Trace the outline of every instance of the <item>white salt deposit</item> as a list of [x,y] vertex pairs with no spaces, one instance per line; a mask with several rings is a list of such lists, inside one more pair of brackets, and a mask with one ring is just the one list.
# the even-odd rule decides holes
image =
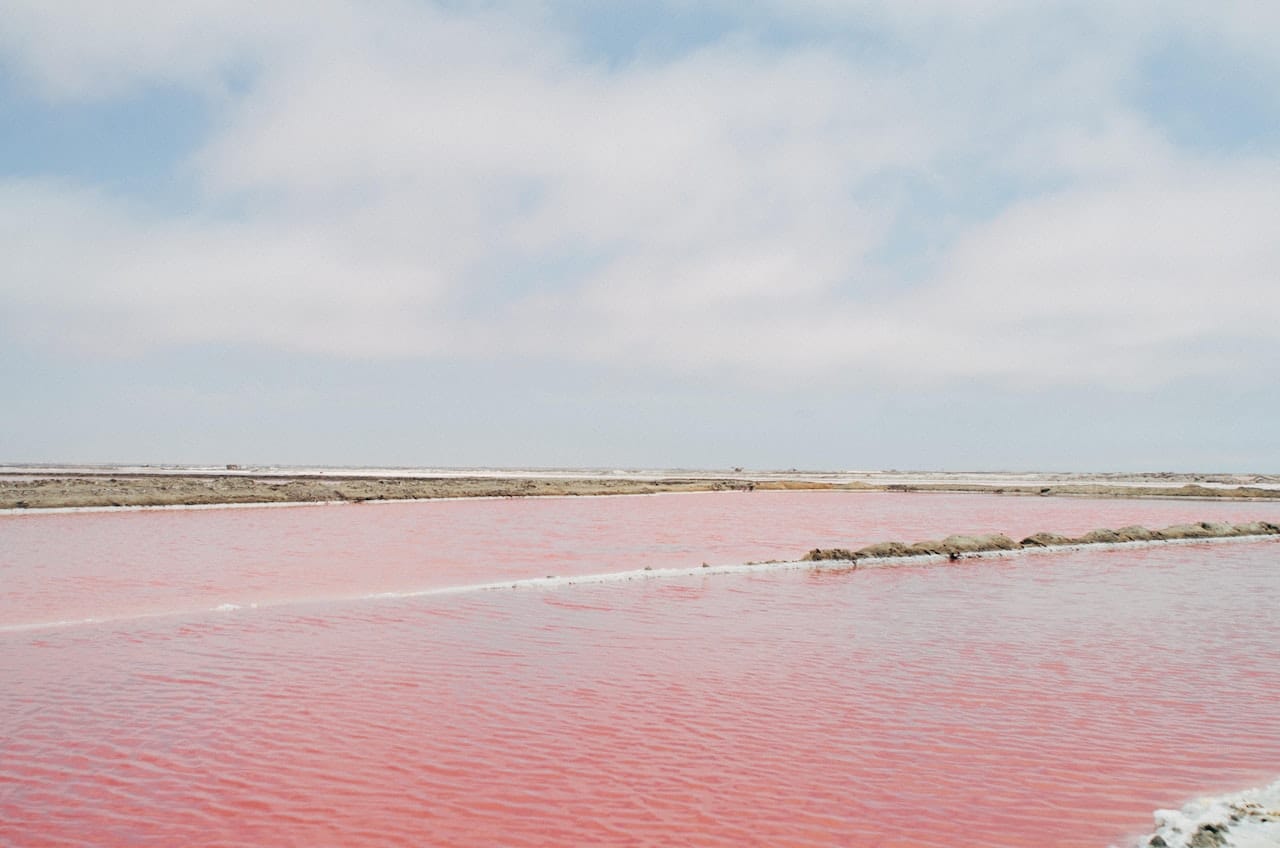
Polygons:
[[1160,810],[1155,813],[1156,830],[1150,835],[1136,844],[1153,848],[1211,848],[1218,845],[1227,848],[1275,848],[1280,845],[1280,780],[1268,786],[1220,796],[1202,798],[1187,804],[1179,810]]

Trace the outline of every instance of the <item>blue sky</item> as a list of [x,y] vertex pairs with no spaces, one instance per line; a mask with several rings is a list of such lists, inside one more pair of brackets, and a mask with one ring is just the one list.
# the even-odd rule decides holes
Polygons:
[[248,462],[356,464],[1128,469],[1280,471],[1274,424],[1280,412],[1280,103],[1280,11],[1262,3],[925,1],[580,3],[391,0],[254,3],[238,0],[101,4],[0,0],[0,390],[0,461]]

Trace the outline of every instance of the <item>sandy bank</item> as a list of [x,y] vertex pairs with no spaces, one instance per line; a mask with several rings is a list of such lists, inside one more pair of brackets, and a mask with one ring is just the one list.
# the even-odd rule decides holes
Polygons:
[[648,480],[610,479],[461,477],[431,478],[344,477],[340,478],[295,476],[249,477],[237,475],[160,475],[138,474],[113,476],[53,476],[31,479],[0,479],[0,509],[34,509],[82,507],[300,503],[476,497],[503,497],[644,494],[666,492],[747,491],[758,489],[859,489],[862,485],[813,482],[706,479],[668,479]]
[[1199,477],[1112,480],[1106,475],[989,475],[985,477],[917,474],[904,483],[900,477],[878,478],[848,473],[773,472],[751,473],[698,472],[679,476],[658,476],[643,472],[582,473],[578,478],[562,472],[519,475],[506,471],[481,471],[471,476],[450,472],[426,477],[419,471],[371,475],[308,470],[298,473],[276,468],[257,473],[249,470],[182,472],[175,469],[79,470],[75,473],[10,467],[0,471],[0,509],[24,509],[337,502],[472,497],[518,497],[770,490],[823,490],[972,493],[1036,496],[1130,497],[1186,497],[1216,499],[1280,499],[1280,490],[1264,487],[1270,484],[1229,486]]

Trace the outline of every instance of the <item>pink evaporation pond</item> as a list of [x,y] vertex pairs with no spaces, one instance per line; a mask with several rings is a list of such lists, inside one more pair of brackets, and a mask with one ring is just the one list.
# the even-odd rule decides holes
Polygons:
[[854,547],[886,540],[914,541],[948,534],[1002,532],[1019,539],[1041,530],[1067,534],[1132,524],[1159,527],[1187,521],[1280,521],[1280,502],[1050,498],[911,493],[793,492],[762,491],[644,496],[464,500],[274,508],[119,511],[0,516],[0,628],[202,611],[225,605],[244,606],[341,599],[554,575],[571,576],[640,569],[798,559],[811,547]]
[[[793,569],[469,592],[428,597],[327,600],[221,612],[179,612],[147,620],[113,615],[105,594],[99,624],[0,630],[0,845],[629,845],[1106,846],[1149,826],[1151,811],[1196,796],[1271,782],[1280,768],[1280,540],[1079,551],[883,569]],[[1139,516],[1161,503],[1007,500],[1062,511],[1024,531],[1013,516],[993,528],[1014,532],[1207,518],[1266,518],[1266,511],[1185,512],[1153,521]],[[949,507],[897,519],[892,537],[987,529],[986,499],[859,496],[886,521],[926,504]],[[449,579],[518,574],[501,552],[542,549],[509,529],[490,533],[490,568],[475,560]],[[168,546],[131,546],[163,582]],[[290,524],[298,510],[261,510],[254,520]],[[828,543],[882,537],[860,525]],[[627,563],[651,556],[622,547],[619,531],[614,552]],[[632,504],[703,501],[704,497],[616,500]],[[5,578],[39,563],[10,559]],[[693,550],[721,550],[705,538],[687,540]],[[355,509],[312,512],[344,518]]]

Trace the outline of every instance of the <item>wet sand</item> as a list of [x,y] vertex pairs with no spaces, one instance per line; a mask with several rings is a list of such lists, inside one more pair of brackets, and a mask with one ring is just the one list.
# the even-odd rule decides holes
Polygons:
[[694,472],[670,476],[649,472],[539,471],[489,469],[472,472],[397,469],[392,473],[364,474],[350,469],[265,469],[189,470],[175,467],[144,469],[107,466],[67,469],[9,466],[0,469],[0,509],[27,509],[340,502],[477,497],[566,496],[682,492],[777,490],[822,490],[974,493],[1040,496],[1127,497],[1185,497],[1215,499],[1280,499],[1280,478],[1264,475],[1116,474],[893,472]]

